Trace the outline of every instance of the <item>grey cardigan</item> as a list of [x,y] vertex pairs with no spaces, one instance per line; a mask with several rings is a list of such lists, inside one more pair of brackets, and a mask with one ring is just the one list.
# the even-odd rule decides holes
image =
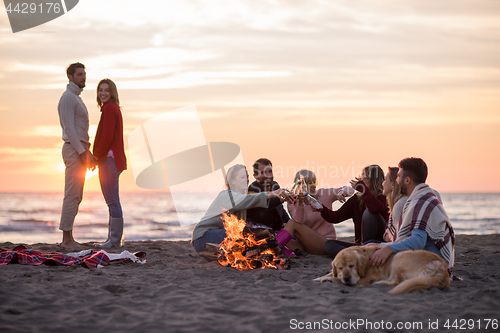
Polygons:
[[212,203],[203,217],[193,230],[191,242],[202,237],[208,230],[219,229],[223,229],[222,213],[226,212],[235,215],[241,219],[243,211],[250,208],[261,207],[263,208],[268,206],[267,192],[244,194],[228,190],[224,190],[219,193],[217,197]]

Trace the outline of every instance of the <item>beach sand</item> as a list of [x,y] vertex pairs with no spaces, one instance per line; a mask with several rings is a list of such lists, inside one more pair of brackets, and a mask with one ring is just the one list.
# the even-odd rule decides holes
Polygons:
[[[391,286],[349,287],[337,283],[312,281],[329,272],[332,261],[330,257],[309,255],[301,259],[294,259],[289,270],[263,269],[244,271],[227,268],[198,256],[187,241],[160,241],[126,242],[124,249],[134,252],[143,251],[147,253],[145,265],[129,262],[114,262],[103,268],[90,270],[79,266],[30,266],[15,264],[0,267],[0,332],[222,332],[288,332],[310,327],[327,328],[332,331],[381,332],[408,332],[412,329],[397,329],[398,322],[408,327],[412,325],[420,332],[492,331],[493,322],[489,322],[489,330],[485,329],[489,319],[495,319],[498,326],[500,302],[500,235],[461,235],[457,237],[455,271],[464,281],[454,282],[444,292],[435,288],[393,296],[387,293]],[[55,244],[32,244],[31,248],[49,252],[62,250]],[[459,327],[443,327],[448,319],[450,326],[456,320]],[[1,242],[0,247],[13,248],[15,244]],[[436,324],[438,329],[429,328],[429,323]],[[465,321],[469,320],[462,330],[458,329]]]

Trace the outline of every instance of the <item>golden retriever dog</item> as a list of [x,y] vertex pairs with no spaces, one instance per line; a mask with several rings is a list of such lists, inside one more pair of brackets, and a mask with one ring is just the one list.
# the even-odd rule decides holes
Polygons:
[[448,287],[450,283],[446,262],[439,256],[431,252],[423,250],[407,251],[402,251],[391,255],[383,265],[376,267],[372,267],[369,258],[376,250],[380,248],[377,244],[370,244],[363,246],[355,246],[346,248],[339,252],[332,263],[332,272],[322,277],[315,279],[315,281],[339,281],[345,285],[352,286],[366,286],[373,283],[396,287],[389,291],[390,294],[401,294],[420,289],[428,289],[434,287],[441,289]]

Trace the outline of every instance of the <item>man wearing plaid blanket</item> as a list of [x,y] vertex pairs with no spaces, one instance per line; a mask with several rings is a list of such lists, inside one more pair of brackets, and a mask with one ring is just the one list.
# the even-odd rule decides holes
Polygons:
[[427,176],[427,166],[421,158],[406,158],[400,161],[398,175],[396,180],[401,188],[401,192],[409,197],[405,204],[400,221],[400,227],[393,243],[388,243],[383,246],[370,257],[373,266],[377,266],[383,264],[391,254],[399,251],[423,249],[435,253],[441,257],[447,262],[450,273],[453,269],[454,261],[454,253],[455,235],[449,219],[440,201],[436,196],[433,190],[425,183]]

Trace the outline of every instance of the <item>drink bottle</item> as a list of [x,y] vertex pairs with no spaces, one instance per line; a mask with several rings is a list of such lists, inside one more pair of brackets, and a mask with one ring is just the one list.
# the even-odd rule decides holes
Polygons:
[[302,175],[300,177],[301,188],[302,192],[305,196],[308,204],[312,206],[313,208],[317,210],[321,210],[323,207],[323,206],[317,199],[310,195],[307,191],[307,186]]
[[323,205],[315,198],[308,193],[306,192],[305,194],[308,204],[312,206],[313,208],[317,210],[321,210],[323,207]]

